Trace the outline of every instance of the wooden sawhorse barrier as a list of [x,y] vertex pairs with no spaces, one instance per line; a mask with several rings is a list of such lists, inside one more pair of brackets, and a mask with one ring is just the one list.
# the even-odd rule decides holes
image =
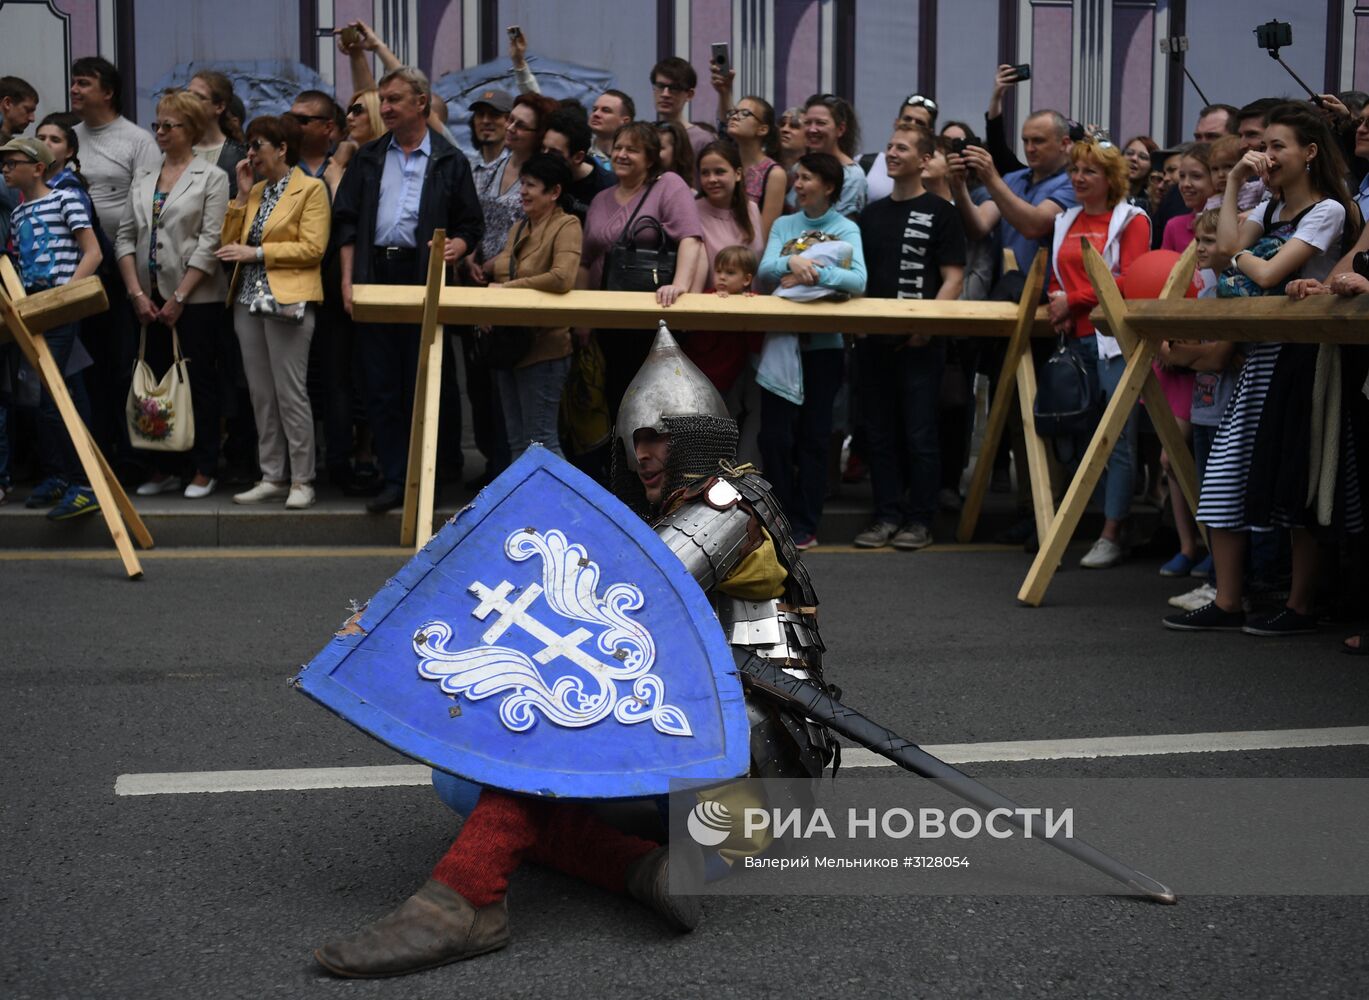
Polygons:
[[431,536],[441,352],[440,326],[448,324],[479,325],[583,326],[598,329],[653,330],[663,318],[675,330],[832,332],[908,336],[922,331],[935,336],[1008,338],[1009,352],[1000,385],[959,530],[968,539],[973,533],[1015,385],[1019,391],[1029,447],[1029,469],[1037,520],[1044,532],[1053,514],[1045,451],[1035,434],[1031,411],[1036,388],[1027,345],[1029,336],[1053,336],[1045,312],[1037,307],[1045,272],[1045,252],[1034,262],[1020,303],[855,298],[844,302],[797,303],[771,296],[686,295],[669,308],[660,307],[651,293],[580,291],[558,294],[522,289],[491,289],[445,286],[440,251],[443,233],[435,232],[427,285],[356,285],[353,292],[353,318],[358,322],[420,324],[421,335],[400,545],[421,548]]
[[[1109,458],[1138,400],[1142,398],[1191,511],[1197,508],[1197,479],[1192,455],[1151,367],[1161,339],[1138,337],[1129,323],[1128,308],[1107,264],[1087,240],[1083,240],[1084,264],[1098,297],[1103,324],[1117,340],[1127,361],[1121,382],[1106,407],[1072,481],[1047,530],[1039,534],[1040,546],[1017,599],[1030,606],[1039,606],[1107,464]],[[1161,293],[1160,299],[1182,298],[1191,284],[1196,258],[1191,245],[1173,269]]]
[[35,370],[57,407],[83,469],[100,504],[100,509],[129,579],[141,578],[143,571],[129,535],[144,549],[153,547],[153,539],[76,410],[65,383],[64,373],[60,371],[44,337],[44,331],[107,310],[108,304],[100,279],[92,276],[28,296],[8,257],[0,256],[0,342],[11,336]]

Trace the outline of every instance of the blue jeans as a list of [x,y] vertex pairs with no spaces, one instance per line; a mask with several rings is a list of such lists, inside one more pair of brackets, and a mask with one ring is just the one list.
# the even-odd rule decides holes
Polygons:
[[[39,463],[43,475],[58,475],[70,482],[85,485],[86,477],[66,427],[51,395],[44,385],[40,397],[38,420]],[[70,323],[46,331],[45,338],[58,370],[64,374],[77,339],[79,324]],[[83,373],[64,377],[67,389],[78,414],[83,422],[90,427],[90,408]]]
[[842,382],[844,371],[844,349],[820,349],[802,352],[804,402],[800,407],[768,391],[762,390],[761,421],[758,443],[763,471],[789,521],[796,538],[815,534],[821,516],[826,487],[826,478],[833,403]]
[[866,337],[855,343],[863,424],[866,430],[866,457],[871,476],[875,521],[898,525],[914,522],[930,528],[937,510],[937,496],[941,477],[938,408],[941,381],[945,363],[945,345],[937,340],[924,347],[894,347],[896,338]]
[[572,359],[568,357],[538,362],[510,370],[493,370],[504,419],[504,427],[511,459],[516,460],[532,443],[540,444],[558,456],[564,458],[559,439],[558,422],[560,401]]
[[[1120,437],[1111,451],[1100,487],[1103,493],[1105,517],[1111,520],[1124,520],[1130,512],[1136,460],[1137,416],[1134,409],[1127,419]],[[1086,369],[1099,386],[1104,407],[1116,392],[1126,366],[1126,357],[1098,358],[1096,338],[1091,336],[1074,340],[1072,346]]]

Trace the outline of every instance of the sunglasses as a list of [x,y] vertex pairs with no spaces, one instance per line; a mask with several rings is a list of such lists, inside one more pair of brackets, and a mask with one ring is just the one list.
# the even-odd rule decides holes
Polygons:
[[352,105],[347,109],[346,114],[349,116],[359,115],[367,113],[365,108],[360,102]]
[[938,111],[938,104],[932,99],[919,94],[915,94],[907,97],[903,103],[904,107],[909,105],[926,107],[930,111],[934,113]]
[[654,92],[668,92],[678,94],[687,92],[690,88],[681,84],[658,81],[652,81],[651,85]]
[[185,128],[185,124],[176,122],[164,121],[154,121],[150,123],[150,130],[156,133],[166,133],[178,128]]
[[333,121],[332,116],[324,115],[314,115],[292,112],[286,112],[285,116],[302,125],[311,122],[324,122]]
[[254,151],[259,151],[265,146],[274,146],[275,144],[267,140],[257,138],[248,143],[248,148]]

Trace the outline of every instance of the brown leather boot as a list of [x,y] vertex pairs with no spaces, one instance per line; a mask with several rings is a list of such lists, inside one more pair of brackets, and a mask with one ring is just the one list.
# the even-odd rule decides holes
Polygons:
[[701,920],[702,913],[700,897],[696,895],[672,895],[669,891],[669,847],[661,846],[641,858],[627,870],[627,887],[629,895],[653,910],[674,928],[682,932],[691,932]]
[[506,901],[502,900],[477,910],[465,898],[440,882],[429,879],[424,886],[392,912],[350,936],[326,944],[315,952],[316,960],[327,970],[339,976],[363,978],[395,976],[425,970],[500,949],[509,942]]

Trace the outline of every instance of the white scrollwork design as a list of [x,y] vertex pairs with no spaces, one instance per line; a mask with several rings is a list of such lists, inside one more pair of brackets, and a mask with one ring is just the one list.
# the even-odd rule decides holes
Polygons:
[[[482,645],[464,649],[450,649],[456,631],[446,621],[427,621],[412,639],[420,676],[438,682],[445,693],[477,700],[505,693],[499,709],[500,720],[513,732],[527,732],[538,722],[538,712],[553,724],[569,728],[585,728],[610,717],[627,726],[648,721],[664,735],[688,737],[694,735],[686,714],[677,706],[666,704],[664,679],[651,673],[657,649],[649,630],[628,615],[645,605],[641,589],[626,583],[611,584],[601,597],[596,593],[601,571],[582,544],[570,544],[560,530],[543,533],[520,529],[506,538],[505,553],[518,563],[540,555],[543,566],[543,585],[530,585],[519,599],[509,600],[514,587],[506,581],[493,589],[477,582],[469,589],[481,600],[473,616],[485,621],[495,616]],[[595,644],[606,659],[595,658],[578,644],[591,636],[585,628],[563,637],[530,614],[527,606],[539,595],[562,618],[603,627]],[[546,645],[534,658],[516,649],[495,644],[497,637],[515,625]],[[537,665],[563,656],[573,664],[554,684],[549,684]],[[631,694],[620,696],[618,683],[631,684]]]
[[649,672],[653,668],[656,652],[653,638],[641,624],[628,617],[628,613],[640,609],[645,601],[638,587],[623,583],[614,584],[605,591],[602,599],[596,595],[600,574],[598,564],[590,560],[583,544],[569,544],[562,531],[553,529],[545,533],[521,531],[511,534],[505,544],[506,554],[515,561],[522,562],[536,555],[542,557],[545,598],[552,609],[564,617],[583,622],[607,626],[598,638],[597,645],[603,653],[622,658],[619,665],[609,667],[615,680],[631,680]]

